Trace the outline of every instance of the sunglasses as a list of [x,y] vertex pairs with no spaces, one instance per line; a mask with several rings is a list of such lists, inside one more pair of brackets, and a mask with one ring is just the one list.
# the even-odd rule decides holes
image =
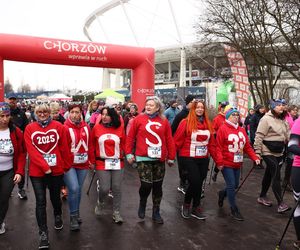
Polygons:
[[237,113],[233,113],[231,116],[239,117],[239,114]]

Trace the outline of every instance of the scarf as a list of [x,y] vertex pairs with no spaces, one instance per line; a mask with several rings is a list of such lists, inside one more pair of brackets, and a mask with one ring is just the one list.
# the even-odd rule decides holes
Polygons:
[[41,121],[37,119],[38,124],[43,128],[47,127],[52,120],[52,119],[49,115],[49,118],[47,120],[43,121]]

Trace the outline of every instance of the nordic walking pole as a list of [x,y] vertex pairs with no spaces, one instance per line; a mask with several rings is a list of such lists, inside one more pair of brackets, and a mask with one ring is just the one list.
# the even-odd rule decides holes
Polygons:
[[215,166],[214,161],[213,162],[211,165],[211,167],[209,181],[208,185],[212,184],[211,183],[213,171]]
[[246,176],[243,181],[239,186],[235,192],[236,195],[245,182],[250,175],[253,170],[254,170],[255,166],[254,164]]
[[87,195],[89,195],[90,190],[95,176],[96,172],[96,171],[94,168],[93,173],[89,186],[87,191]]
[[288,185],[288,180],[285,185],[283,190],[281,199],[283,199],[285,193]]
[[27,169],[26,170],[27,174],[26,179],[26,187],[28,190],[29,180],[29,158],[27,155],[26,161]]
[[298,199],[295,206],[292,211],[287,224],[286,225],[282,235],[280,239],[280,240],[276,246],[275,250],[280,250],[280,247],[283,239],[286,233],[290,223],[293,217],[294,213],[296,209],[299,204],[299,201],[300,199]]
[[240,180],[243,180],[243,167],[242,165],[241,169],[240,173],[241,171]]

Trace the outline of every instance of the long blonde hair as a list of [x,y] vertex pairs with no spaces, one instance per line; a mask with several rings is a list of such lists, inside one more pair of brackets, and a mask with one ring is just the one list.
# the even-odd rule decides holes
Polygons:
[[89,103],[88,108],[88,112],[91,114],[93,112],[92,108],[93,104],[97,104],[97,106],[99,106],[97,101],[95,100],[93,100]]

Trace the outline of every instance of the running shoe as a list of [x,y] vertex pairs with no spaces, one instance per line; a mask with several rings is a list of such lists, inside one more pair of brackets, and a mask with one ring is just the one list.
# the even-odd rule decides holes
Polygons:
[[114,211],[113,214],[112,219],[113,217],[114,222],[118,224],[122,224],[123,222],[123,218],[121,216],[119,211]]
[[265,206],[270,207],[272,206],[272,202],[265,197],[258,197],[257,200],[258,203]]
[[231,215],[235,220],[240,221],[244,221],[244,217],[242,216],[238,208],[237,207],[233,208],[231,206]]
[[0,235],[5,233],[6,232],[5,227],[5,223],[3,223],[5,222],[1,223],[0,228]]
[[292,208],[290,207],[286,204],[282,202],[278,207],[277,211],[279,212],[277,213],[283,213],[290,210]]
[[203,210],[199,207],[195,208],[193,208],[191,214],[191,216],[200,220],[205,220],[206,218],[207,217],[203,214]]
[[55,223],[54,228],[57,230],[61,230],[63,227],[63,223],[61,215],[56,215],[55,218]]
[[26,191],[23,189],[19,189],[18,193],[18,197],[22,200],[27,200],[27,198]]
[[188,204],[184,203],[181,208],[181,214],[183,218],[187,219],[191,217],[191,211],[190,204]]

